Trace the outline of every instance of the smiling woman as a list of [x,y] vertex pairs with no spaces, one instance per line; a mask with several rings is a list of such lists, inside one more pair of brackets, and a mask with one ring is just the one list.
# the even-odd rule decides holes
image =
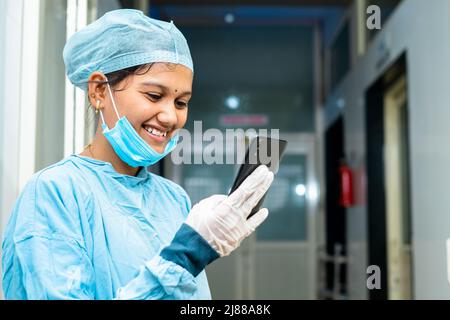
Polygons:
[[[87,156],[95,154],[97,159],[110,162],[118,172],[130,175],[135,175],[139,167],[152,165],[173,150],[178,140],[177,130],[183,127],[187,118],[187,104],[191,95],[192,81],[192,70],[185,66],[165,63],[151,63],[105,75],[97,71],[92,73],[88,80],[89,99],[100,113],[101,117],[95,139],[81,155]],[[121,130],[128,134],[120,134]]]
[[191,201],[183,188],[164,178],[149,172],[146,167],[157,162],[176,147],[178,137],[177,130],[185,125],[192,88],[193,65],[186,39],[172,23],[152,19],[135,10],[118,10],[109,12],[96,21],[75,33],[67,42],[63,53],[68,78],[74,85],[87,92],[90,104],[100,113],[101,119],[94,138],[87,148],[79,154],[74,154],[34,174],[26,185],[16,202],[4,235],[2,264],[5,298],[13,299],[212,299],[204,268],[220,256],[228,255],[265,220],[269,212],[264,208],[247,220],[250,212],[270,186],[274,175],[264,166],[258,167],[231,196],[215,195],[203,200],[191,209]]

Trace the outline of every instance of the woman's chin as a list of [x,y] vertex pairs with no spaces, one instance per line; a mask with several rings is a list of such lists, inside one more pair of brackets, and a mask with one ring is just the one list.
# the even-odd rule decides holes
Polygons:
[[163,153],[167,144],[167,141],[159,141],[164,139],[154,137],[149,135],[150,134],[145,134],[145,135],[143,138],[146,143],[155,151],[159,153]]
[[159,145],[151,144],[147,142],[147,143],[155,152],[159,153],[163,153],[165,149],[166,144],[162,145]]
[[155,147],[152,146],[152,147],[157,153],[161,153],[160,154],[164,152],[165,148],[159,147],[161,146]]

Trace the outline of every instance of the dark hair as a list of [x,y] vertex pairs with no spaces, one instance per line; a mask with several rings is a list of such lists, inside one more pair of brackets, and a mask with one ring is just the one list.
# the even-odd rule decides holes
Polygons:
[[[96,83],[100,83],[104,84],[109,83],[111,87],[114,91],[121,91],[125,89],[125,86],[120,89],[116,89],[117,85],[127,78],[132,75],[143,75],[147,73],[152,67],[154,63],[148,63],[146,64],[138,65],[109,73],[104,75],[107,77],[108,81],[95,81]],[[170,69],[175,68],[177,64],[169,63],[163,63]]]
[[125,87],[124,87],[120,89],[116,89],[117,85],[127,78],[132,75],[141,75],[145,74],[150,70],[153,65],[153,63],[148,63],[150,64],[145,64],[131,67],[105,74],[108,80],[108,82],[104,81],[103,83],[109,83],[112,89],[116,91],[120,91],[125,89]]

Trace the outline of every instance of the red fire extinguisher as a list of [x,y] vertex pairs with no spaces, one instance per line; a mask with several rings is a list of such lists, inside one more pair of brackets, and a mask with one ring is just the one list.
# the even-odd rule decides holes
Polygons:
[[353,193],[353,189],[352,172],[349,166],[344,162],[346,161],[342,161],[339,167],[340,187],[340,195],[339,204],[343,207],[347,208],[352,206],[354,204]]

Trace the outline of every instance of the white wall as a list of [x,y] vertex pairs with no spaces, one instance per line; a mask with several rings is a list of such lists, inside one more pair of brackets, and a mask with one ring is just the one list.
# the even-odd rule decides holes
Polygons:
[[[359,60],[351,73],[346,77],[327,102],[325,113],[328,125],[340,113],[344,114],[346,150],[346,154],[353,158],[352,165],[359,175],[364,178],[365,150],[365,122],[364,107],[365,91],[402,52],[407,51],[408,89],[410,136],[410,147],[413,260],[413,290],[415,299],[448,299],[450,295],[450,285],[447,280],[446,239],[450,237],[450,197],[447,195],[450,189],[450,110],[449,106],[450,94],[448,87],[450,80],[450,2],[446,0],[425,1],[421,0],[404,0],[368,48],[367,54]],[[348,210],[348,245],[350,262],[348,271],[350,299],[367,299],[366,279],[367,257],[367,208],[364,204]],[[391,57],[378,69],[377,63],[385,52],[382,48],[383,43],[387,45]],[[364,189],[364,179],[360,179],[357,188]],[[339,98],[346,104],[342,110],[338,106]]]
[[20,120],[21,93],[22,69],[22,56],[23,10],[23,1],[7,0],[2,3],[3,9],[0,13],[2,15],[1,20],[4,21],[3,32],[0,36],[3,43],[3,48],[1,64],[0,85],[2,88],[2,94],[0,102],[2,114],[0,128],[1,132],[2,146],[0,162],[2,168],[1,187],[2,193],[0,213],[1,215],[1,230],[4,229],[10,210],[18,192],[19,186],[19,176]]
[[[2,130],[5,117],[4,116],[4,103],[2,103],[4,100],[4,77],[3,77],[5,66],[5,42],[6,14],[6,2],[0,1],[0,180],[2,182],[4,173],[3,170],[3,165],[1,165],[4,151],[3,148],[3,140],[1,137],[3,137],[3,130]],[[0,234],[1,236],[2,224],[1,208],[2,206],[2,185],[0,182]]]
[[[0,131],[1,146],[0,155],[1,177],[0,184],[1,195],[0,202],[0,233],[3,238],[3,231],[6,225],[11,209],[19,191],[20,179],[19,171],[20,141],[20,131],[21,103],[22,97],[21,93],[22,69],[22,49],[23,17],[24,11],[23,0],[7,0],[2,2],[0,13],[0,21],[3,21],[3,25],[0,31],[0,41],[3,45],[0,63],[0,86],[2,89],[0,97]],[[2,296],[2,290],[0,296]]]

